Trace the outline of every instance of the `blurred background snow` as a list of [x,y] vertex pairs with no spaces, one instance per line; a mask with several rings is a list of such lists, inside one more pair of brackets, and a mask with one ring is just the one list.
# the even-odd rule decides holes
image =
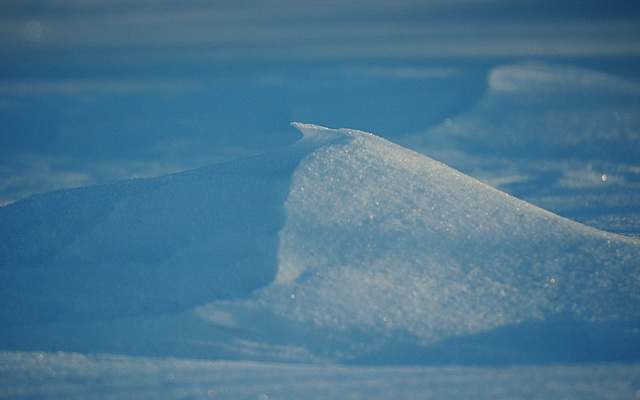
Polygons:
[[[448,124],[473,107],[493,89],[517,91],[541,78],[534,68],[516,70],[511,81],[496,89],[496,68],[528,61],[593,70],[584,77],[569,68],[559,79],[579,85],[599,74],[611,74],[625,87],[628,80],[635,82],[625,95],[637,101],[640,60],[640,8],[636,1],[418,1],[229,1],[107,1],[65,0],[49,2],[31,1],[4,1],[0,6],[0,204],[6,204],[30,194],[133,177],[155,176],[245,156],[293,143],[298,138],[287,125],[291,121],[311,122],[330,127],[353,127],[432,153],[435,146],[425,133],[428,128]],[[539,130],[535,111],[525,126],[519,115],[504,133],[511,136],[510,143],[533,127]],[[494,106],[478,117],[486,125],[507,117],[501,113],[519,111]],[[579,128],[611,122],[596,115]],[[450,151],[441,157],[455,167],[464,168],[470,157],[456,166]],[[536,155],[547,150],[528,143],[525,152]],[[484,173],[475,164],[464,172]],[[470,147],[492,141],[483,136]],[[637,133],[637,114],[630,123]],[[555,97],[547,92],[537,98]]]

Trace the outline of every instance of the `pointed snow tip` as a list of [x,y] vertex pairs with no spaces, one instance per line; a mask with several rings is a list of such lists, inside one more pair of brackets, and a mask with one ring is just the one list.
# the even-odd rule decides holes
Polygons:
[[290,125],[295,128],[302,132],[305,137],[313,135],[319,131],[329,131],[333,129],[313,124],[297,122],[291,122]]
[[298,129],[316,129],[327,130],[331,128],[329,128],[314,124],[298,122],[294,121],[289,123],[291,124],[290,125],[297,128]]
[[353,137],[359,134],[373,135],[372,134],[358,130],[342,128],[340,129],[333,129],[318,125],[298,122],[292,122],[289,124],[303,133],[303,139],[318,138],[329,139],[333,139]]
[[292,122],[291,125],[303,133],[302,141],[306,142],[310,141],[317,142],[325,142],[348,137],[353,136],[351,130],[341,129],[333,129],[313,124],[308,124],[296,122]]

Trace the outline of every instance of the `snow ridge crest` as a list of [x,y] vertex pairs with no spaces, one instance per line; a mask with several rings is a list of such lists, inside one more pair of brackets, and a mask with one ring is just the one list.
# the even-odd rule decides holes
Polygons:
[[290,125],[302,132],[303,136],[302,141],[327,142],[343,139],[351,139],[359,135],[375,136],[370,133],[357,130],[344,128],[340,129],[333,129],[313,124],[295,122],[291,122]]

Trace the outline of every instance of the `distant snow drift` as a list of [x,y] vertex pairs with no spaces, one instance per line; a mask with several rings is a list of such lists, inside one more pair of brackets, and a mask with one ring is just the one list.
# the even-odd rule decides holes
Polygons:
[[123,352],[135,354],[270,360],[400,363],[622,360],[639,358],[637,325],[640,315],[640,241],[600,231],[557,216],[494,189],[429,158],[364,132],[295,123],[305,136],[290,148],[251,158],[154,179],[127,181],[112,185],[62,191],[34,197],[0,208],[0,288],[3,298],[0,338],[7,348]]
[[455,148],[486,156],[498,154],[519,158],[559,157],[565,159],[569,157],[587,160],[608,160],[635,164],[640,157],[640,82],[573,66],[561,66],[532,62],[495,67],[490,73],[488,79],[488,91],[476,104],[443,125],[430,129],[429,135],[422,135],[413,139],[417,142],[428,142],[433,146],[454,145]]

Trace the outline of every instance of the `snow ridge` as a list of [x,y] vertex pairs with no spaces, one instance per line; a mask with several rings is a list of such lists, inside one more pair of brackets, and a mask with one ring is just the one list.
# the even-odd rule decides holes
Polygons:
[[[610,326],[640,319],[640,241],[589,228],[559,217],[481,183],[430,158],[364,132],[294,123],[304,137],[291,147],[258,156],[155,179],[137,180],[42,195],[1,208],[0,282],[4,303],[0,316],[2,342],[13,349],[77,350],[127,352],[144,341],[148,353],[237,359],[390,363],[398,361],[428,363],[438,359],[438,344],[456,339],[462,348],[473,348],[475,335],[507,330],[496,338],[515,337],[522,323],[582,330],[586,322]],[[118,344],[104,335],[104,325],[130,336]],[[82,339],[70,334],[80,328],[86,335]],[[604,336],[621,336],[611,327]],[[628,345],[634,336],[618,342]]]
[[[348,134],[350,141],[323,146],[302,159],[292,178],[290,191],[285,204],[286,222],[279,233],[278,270],[275,282],[245,301],[212,303],[202,310],[202,315],[226,312],[234,316],[235,325],[249,331],[263,329],[252,325],[259,314],[268,315],[281,329],[267,329],[259,338],[276,337],[312,344],[299,337],[292,338],[292,331],[305,331],[304,326],[313,326],[327,338],[341,333],[351,338],[346,345],[342,339],[324,340],[325,347],[312,349],[317,354],[329,354],[342,360],[382,357],[387,360],[423,353],[436,342],[520,324],[525,321],[540,323],[557,319],[605,321],[628,317],[637,318],[639,299],[634,291],[637,284],[640,241],[599,231],[560,217],[494,189],[429,158],[372,135],[343,129],[334,134]],[[307,136],[333,134],[325,128],[305,125]],[[353,343],[370,343],[363,349],[353,349]],[[246,351],[240,343],[237,352]]]

